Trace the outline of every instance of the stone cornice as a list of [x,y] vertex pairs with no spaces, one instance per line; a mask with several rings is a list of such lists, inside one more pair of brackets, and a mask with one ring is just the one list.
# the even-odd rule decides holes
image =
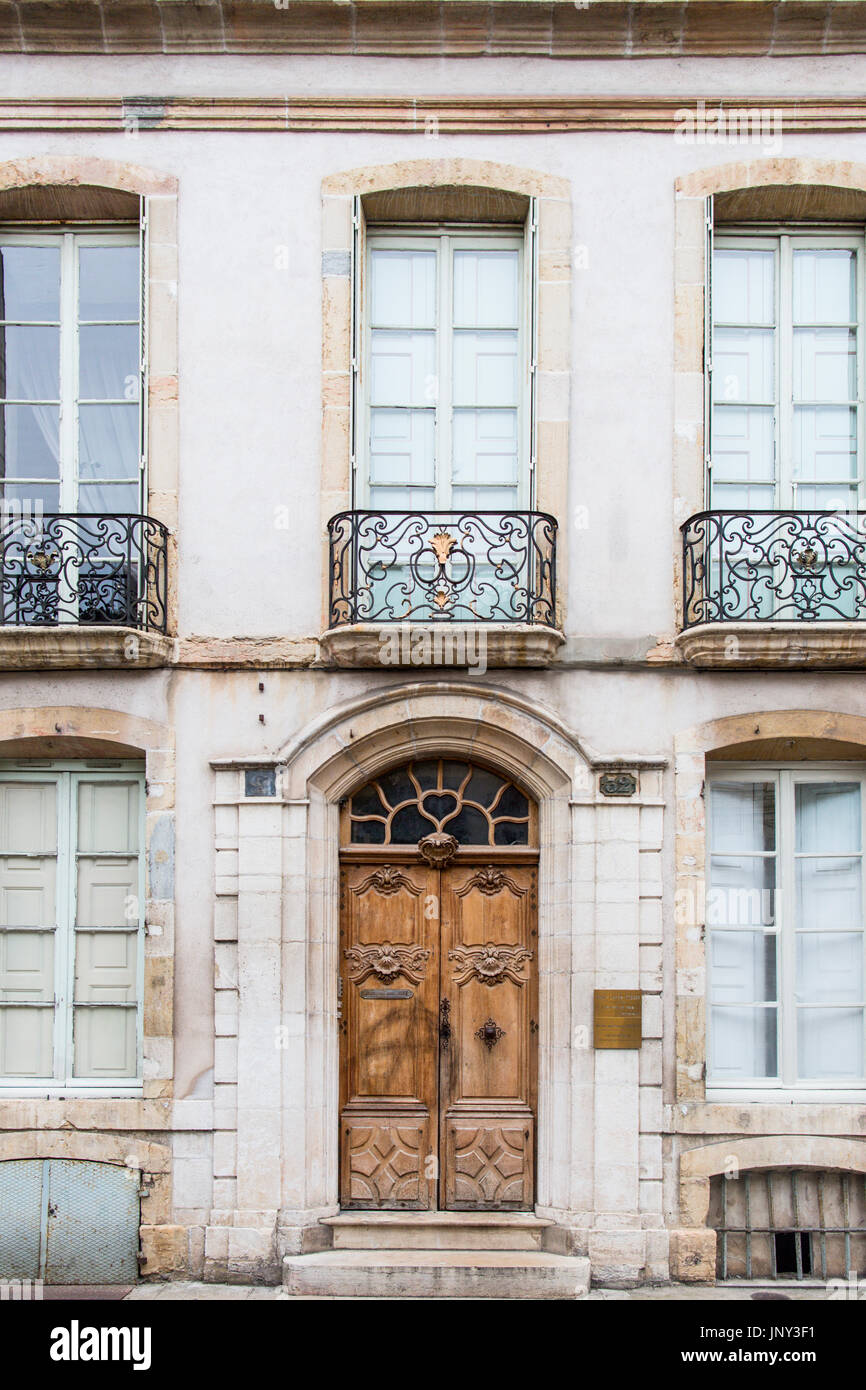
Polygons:
[[260,0],[23,0],[0,0],[0,53],[152,53],[333,54],[439,56],[536,55],[554,57],[664,57],[669,56],[854,54],[866,51],[866,5],[860,0],[683,0],[642,0],[631,4],[616,0],[526,0],[522,3],[483,3],[477,0]]
[[[482,95],[457,97],[421,96],[416,98],[353,96],[238,98],[173,97],[165,98],[122,98],[0,99],[0,131],[134,132],[139,131],[354,131],[429,135],[431,118],[437,133],[540,133],[596,131],[680,132],[684,143],[730,146],[734,150],[759,144],[761,117],[772,116],[774,140],[780,133],[857,131],[866,129],[866,98],[823,97],[806,99],[752,94],[713,101],[697,96],[627,98],[615,96],[502,97]],[[735,113],[739,120],[726,140],[716,134]]]

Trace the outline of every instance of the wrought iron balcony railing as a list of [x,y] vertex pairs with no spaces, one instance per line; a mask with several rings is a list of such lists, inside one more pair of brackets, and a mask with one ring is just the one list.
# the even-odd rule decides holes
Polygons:
[[166,632],[167,529],[162,523],[143,515],[49,513],[24,515],[3,509],[0,530],[2,623],[6,625],[41,626],[66,624],[124,626],[161,633]]
[[719,622],[768,621],[777,622],[866,621],[866,512],[822,511],[709,511],[695,515],[683,525],[683,627]]
[[534,512],[410,512],[354,510],[338,514],[330,520],[330,627],[364,623],[431,622],[507,623],[555,626],[555,594],[556,522],[550,515]]

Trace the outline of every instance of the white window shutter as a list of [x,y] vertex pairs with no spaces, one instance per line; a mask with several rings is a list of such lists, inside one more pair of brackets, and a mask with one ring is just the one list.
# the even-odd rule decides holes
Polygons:
[[358,504],[357,472],[359,445],[359,430],[362,426],[359,418],[360,404],[360,381],[363,261],[361,200],[359,195],[354,195],[352,207],[352,242],[350,271],[351,325],[350,438],[350,504],[354,509]]
[[52,782],[7,782],[0,785],[0,1002],[0,1075],[18,1079],[52,1077],[54,1070],[54,1017],[57,850],[57,818],[56,785]]
[[713,273],[713,219],[714,215],[713,196],[709,195],[706,200],[705,211],[705,228],[704,313],[704,340],[703,359],[704,381],[704,425],[703,430],[705,477],[705,507],[712,506],[712,369],[713,335],[712,277]]
[[147,480],[148,432],[148,357],[149,342],[148,331],[149,309],[149,250],[147,197],[141,195],[140,202],[139,231],[139,252],[140,289],[139,302],[140,324],[139,407],[140,472],[141,476],[140,495],[140,509],[145,515],[148,510]]
[[529,462],[529,490],[528,505],[531,510],[536,506],[537,418],[538,274],[538,198],[532,197],[530,201],[527,229],[526,253],[529,279],[529,322],[528,326],[529,386],[528,398]]

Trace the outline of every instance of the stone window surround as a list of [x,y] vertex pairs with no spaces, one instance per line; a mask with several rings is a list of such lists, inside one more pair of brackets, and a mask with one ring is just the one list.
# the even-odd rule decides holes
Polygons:
[[20,633],[0,630],[0,659],[3,667],[90,665],[133,667],[165,664],[172,652],[171,635],[177,632],[178,591],[177,570],[178,468],[177,179],[141,166],[88,156],[39,156],[0,163],[0,193],[35,186],[105,188],[132,193],[146,199],[148,275],[147,290],[148,396],[147,407],[148,465],[147,513],[165,524],[169,531],[167,575],[167,637],[123,628],[113,634],[70,626],[70,630]]
[[[329,518],[351,506],[352,281],[353,199],[365,195],[389,191],[465,187],[538,198],[538,268],[536,412],[537,425],[536,508],[553,514],[559,523],[557,539],[557,572],[568,575],[568,493],[572,221],[570,182],[541,171],[468,158],[434,158],[360,167],[326,177],[322,184],[322,535],[326,537]],[[328,624],[328,548],[323,544],[322,633]],[[558,628],[563,629],[565,620],[565,585],[560,585],[557,601]]]
[[705,507],[703,342],[707,196],[721,193],[797,185],[866,192],[866,163],[805,157],[750,159],[697,170],[675,181],[674,324],[674,422],[673,451],[674,501],[673,563],[676,646],[683,658],[699,667],[731,669],[735,667],[862,666],[866,661],[866,634],[860,624],[825,622],[809,626],[809,632],[801,631],[803,624],[756,622],[701,625],[682,633],[682,541],[679,526]]
[[[715,1232],[706,1227],[710,1174],[723,1171],[732,1155],[742,1167],[837,1166],[860,1172],[866,1168],[866,1142],[858,1138],[866,1108],[861,1102],[800,1101],[788,1094],[757,1101],[707,1101],[705,1077],[705,1028],[706,948],[700,923],[686,905],[704,902],[706,849],[703,789],[709,752],[763,740],[796,739],[836,742],[845,758],[851,758],[852,747],[861,746],[866,761],[866,717],[828,711],[778,710],[723,717],[680,732],[675,739],[675,861],[676,1071],[674,1104],[667,1108],[668,1132],[673,1134],[674,1151],[680,1153],[679,1186],[672,1205],[680,1209],[681,1228],[671,1234],[671,1275],[675,1278],[712,1281],[715,1277]],[[838,1164],[828,1157],[835,1144],[842,1156]],[[714,1142],[724,1134],[731,1136],[723,1143]],[[716,1156],[720,1167],[710,1166]]]
[[[667,1277],[667,1242],[662,1205],[661,960],[662,759],[640,757],[604,759],[586,750],[549,709],[508,691],[445,681],[394,687],[361,696],[323,714],[274,756],[280,772],[276,799],[243,796],[244,759],[215,760],[215,1064],[214,1208],[206,1235],[205,1278],[279,1277],[279,1255],[309,1251],[327,1240],[319,1219],[338,1213],[338,1028],[337,1017],[339,801],[373,774],[413,756],[440,754],[480,759],[519,781],[538,802],[540,822],[539,929],[540,1014],[537,1214],[557,1222],[562,1248],[593,1257],[595,1269]],[[592,1023],[592,988],[639,987],[645,991],[643,1048],[638,1052],[594,1051],[574,1030]],[[621,767],[639,774],[635,797],[609,799],[600,794],[598,772]],[[277,1026],[283,1030],[284,1045],[273,1043]]]

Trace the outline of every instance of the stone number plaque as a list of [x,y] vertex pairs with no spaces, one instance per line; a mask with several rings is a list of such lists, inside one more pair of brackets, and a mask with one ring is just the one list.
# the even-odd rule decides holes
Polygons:
[[642,1041],[642,992],[637,989],[621,990],[594,990],[594,1020],[593,1041],[595,1049],[639,1049]]

